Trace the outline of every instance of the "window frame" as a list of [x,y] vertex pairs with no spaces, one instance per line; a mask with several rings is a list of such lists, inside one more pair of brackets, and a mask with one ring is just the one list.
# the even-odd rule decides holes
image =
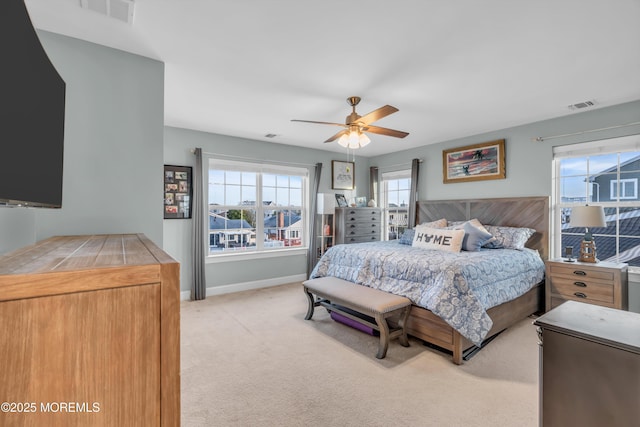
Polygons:
[[[278,257],[307,254],[310,238],[309,222],[310,184],[309,180],[310,172],[308,168],[262,162],[254,162],[247,160],[229,160],[211,156],[202,159],[206,165],[203,169],[204,192],[203,196],[206,209],[206,219],[204,227],[206,247],[205,263],[213,263]],[[219,205],[221,209],[248,210],[254,211],[257,218],[264,218],[267,211],[294,210],[299,210],[302,225],[298,230],[303,233],[301,246],[272,248],[264,247],[260,240],[256,238],[256,249],[247,251],[222,251],[213,254],[210,249],[209,208],[211,201],[209,196],[210,184],[210,170],[214,169],[256,173],[255,194],[255,204],[249,205]],[[271,205],[265,206],[262,199],[264,185],[263,178],[264,174],[271,174],[302,177],[301,194],[302,205],[275,206]],[[263,235],[266,229],[263,223],[256,221],[255,230],[256,236]]]
[[[563,256],[562,239],[562,221],[563,209],[593,203],[603,206],[606,210],[615,208],[615,233],[607,235],[593,234],[597,237],[609,238],[614,237],[616,241],[616,256],[620,253],[620,239],[626,237],[637,237],[620,234],[620,209],[631,208],[640,208],[640,200],[634,199],[617,197],[612,201],[600,201],[598,192],[597,200],[591,200],[594,196],[591,180],[585,179],[585,195],[587,200],[577,200],[561,201],[562,195],[561,188],[563,175],[561,175],[561,161],[572,158],[593,158],[598,156],[617,154],[616,170],[607,173],[615,175],[615,179],[611,180],[610,187],[622,181],[627,181],[636,179],[620,179],[626,172],[621,172],[622,163],[619,158],[621,154],[631,152],[640,151],[640,135],[633,135],[628,137],[611,138],[583,143],[553,147],[552,190],[551,225],[552,235],[550,252],[553,259]],[[589,177],[603,172],[593,172],[589,170],[590,162],[587,162],[586,172],[575,175]],[[629,266],[630,271],[640,271],[640,267]],[[610,189],[610,198],[613,198],[613,190]],[[566,174],[564,178],[571,176]]]
[[[391,210],[388,205],[389,181],[408,179],[409,186],[407,189],[410,195],[411,187],[411,169],[404,169],[402,170],[387,172],[383,172],[381,176],[381,200],[380,207],[382,208],[383,218],[383,240],[390,240],[389,235],[391,231],[390,218]],[[409,228],[408,224],[409,206],[409,200],[407,200],[406,214],[407,222],[405,229]],[[396,213],[402,211],[401,207],[399,206],[393,209]],[[400,239],[401,233],[396,233],[396,239]]]
[[[638,198],[638,178],[621,179],[615,180],[610,181],[610,194],[612,195],[618,191],[624,196],[618,196],[619,200],[627,199],[628,200],[634,200]],[[625,196],[626,192],[625,193],[626,184],[632,185],[633,191],[632,190],[633,196]]]

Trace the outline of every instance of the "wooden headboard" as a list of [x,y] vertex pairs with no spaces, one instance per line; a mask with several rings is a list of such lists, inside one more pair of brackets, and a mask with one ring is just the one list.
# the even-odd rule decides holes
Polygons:
[[499,225],[515,227],[528,227],[537,231],[529,240],[526,246],[539,251],[541,257],[545,260],[549,258],[549,197],[537,196],[533,197],[499,198],[485,199],[438,200],[432,201],[418,201],[416,208],[416,224],[437,220],[443,218],[452,221],[462,221],[477,218],[483,225]]

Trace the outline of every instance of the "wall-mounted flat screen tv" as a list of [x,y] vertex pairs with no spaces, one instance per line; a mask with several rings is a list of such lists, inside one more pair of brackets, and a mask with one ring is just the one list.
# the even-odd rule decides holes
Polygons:
[[46,54],[34,29],[23,0],[1,0],[0,5],[0,54],[3,58],[0,75],[0,205],[44,207],[62,207],[62,195],[65,101],[65,84]]

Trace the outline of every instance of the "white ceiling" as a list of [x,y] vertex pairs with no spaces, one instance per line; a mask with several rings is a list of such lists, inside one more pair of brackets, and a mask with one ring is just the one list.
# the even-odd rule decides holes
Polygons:
[[[333,151],[345,151],[337,143],[323,144],[339,127],[291,122],[291,118],[343,123],[350,110],[345,98],[355,95],[363,98],[356,111],[362,115],[388,103],[401,110],[373,124],[409,132],[405,139],[370,134],[372,142],[356,154],[373,156],[574,113],[567,105],[595,99],[598,108],[640,99],[640,0],[631,0],[293,0],[136,0],[133,25],[81,8],[79,0],[25,0],[35,27],[157,59],[165,63],[165,125]],[[278,136],[272,139],[263,136],[270,133]]]

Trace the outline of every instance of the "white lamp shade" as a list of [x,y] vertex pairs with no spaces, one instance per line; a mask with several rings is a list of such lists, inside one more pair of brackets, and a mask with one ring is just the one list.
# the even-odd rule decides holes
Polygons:
[[604,210],[602,206],[588,206],[576,206],[571,209],[570,222],[570,227],[585,227],[589,228],[594,227],[606,227],[606,224]]
[[338,144],[345,148],[348,147],[349,143],[349,140],[346,134],[343,134],[338,140]]
[[336,199],[334,194],[330,193],[317,193],[317,214],[334,214],[335,208]]

